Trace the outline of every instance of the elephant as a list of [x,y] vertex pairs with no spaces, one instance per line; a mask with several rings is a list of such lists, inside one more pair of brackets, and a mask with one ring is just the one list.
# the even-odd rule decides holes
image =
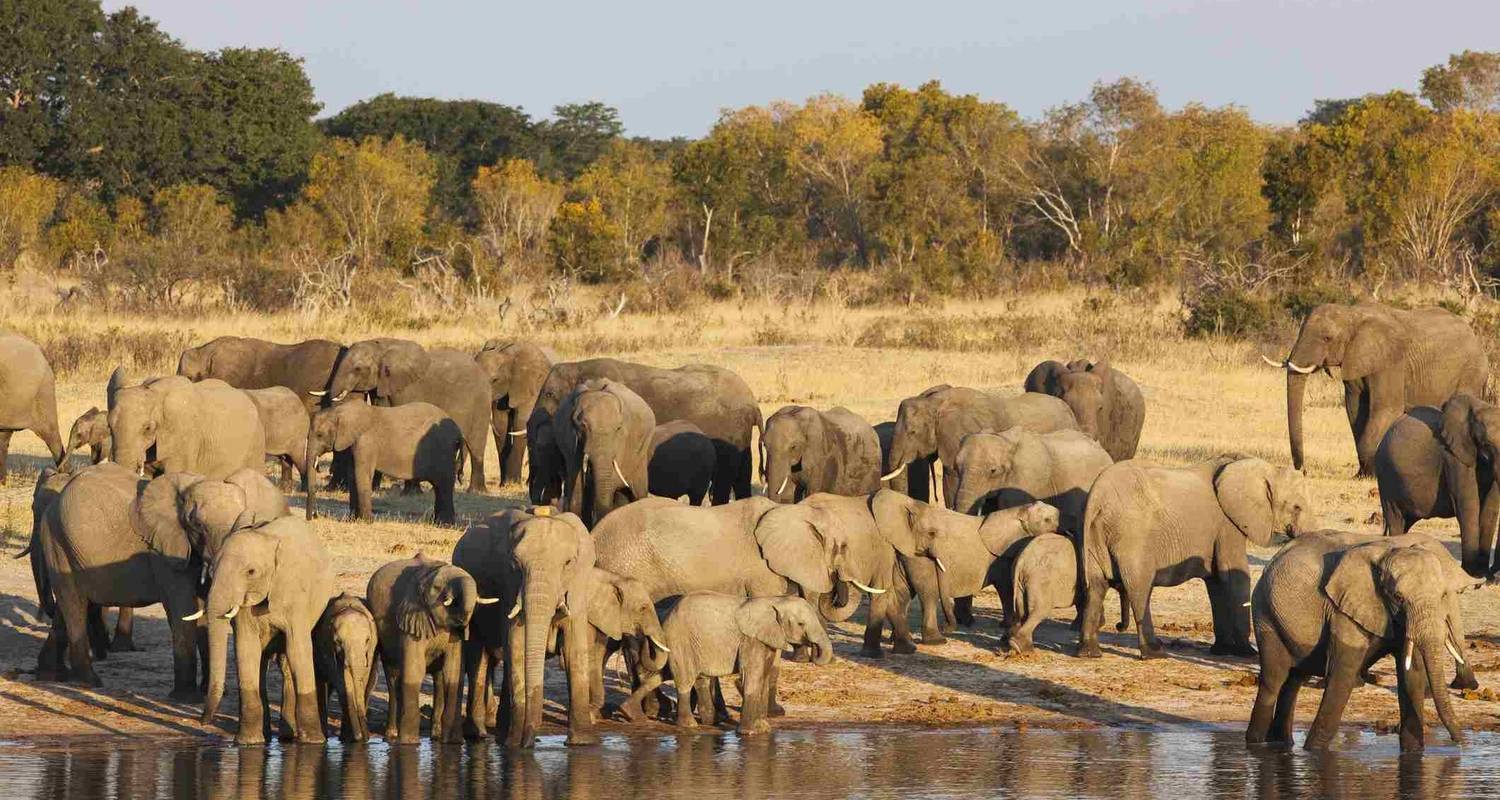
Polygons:
[[475,355],[476,362],[489,377],[491,390],[491,413],[493,434],[500,465],[502,483],[519,482],[522,477],[523,458],[527,449],[526,426],[543,384],[556,358],[548,349],[528,341],[509,342],[501,339],[489,339]]
[[1119,590],[1137,622],[1140,656],[1147,659],[1166,655],[1155,635],[1150,612],[1150,595],[1154,586],[1174,586],[1195,578],[1203,579],[1208,589],[1215,639],[1210,653],[1249,656],[1256,652],[1250,642],[1248,608],[1250,581],[1247,544],[1268,547],[1278,532],[1295,535],[1311,521],[1313,512],[1301,471],[1238,455],[1224,455],[1181,467],[1164,467],[1139,459],[1116,463],[1104,471],[1092,486],[1086,506],[1080,552],[1081,626],[1077,655],[1099,658],[1098,630],[1102,622],[1104,593],[1109,586]]
[[652,408],[658,424],[679,420],[692,422],[714,441],[717,457],[711,491],[713,504],[726,504],[732,496],[741,499],[751,497],[752,456],[751,449],[754,431],[762,429],[763,419],[754,395],[743,379],[728,369],[705,365],[689,365],[670,370],[611,359],[603,358],[554,364],[539,393],[537,403],[527,423],[528,451],[531,460],[530,495],[532,502],[540,505],[560,496],[563,473],[559,455],[547,452],[547,441],[538,442],[538,432],[549,426],[564,396],[585,379],[609,378],[629,386]]
[[[457,461],[463,437],[460,427],[439,407],[423,402],[412,402],[393,407],[377,406],[355,400],[338,402],[313,416],[307,435],[305,464],[315,464],[320,456],[329,450],[352,452],[354,477],[349,500],[351,514],[360,520],[373,521],[373,484],[376,471],[400,479],[430,482],[434,490],[434,522],[451,525],[455,520],[454,495]],[[307,484],[306,514],[310,520],[316,513],[316,483],[310,480]]]
[[108,416],[113,446],[112,459],[143,476],[149,466],[159,473],[186,472],[220,479],[243,467],[263,468],[267,432],[249,395],[215,378],[195,383],[179,376],[152,379],[140,385],[120,389]]
[[320,396],[314,393],[327,389],[335,367],[345,350],[342,344],[324,339],[312,339],[292,344],[283,344],[247,337],[223,336],[181,352],[176,373],[195,382],[210,379],[219,379],[236,388],[245,390],[284,387],[294,392],[309,415],[318,407]]
[[553,431],[566,471],[561,507],[579,516],[591,528],[614,509],[647,495],[652,437],[657,424],[654,413],[641,397],[623,383],[606,378],[584,381],[564,398],[553,421]]
[[[718,678],[741,675],[744,697],[738,731],[742,736],[769,732],[769,708],[774,695],[774,667],[784,647],[806,646],[815,649],[814,663],[824,667],[832,661],[833,645],[814,608],[803,598],[792,596],[746,598],[740,595],[701,591],[681,596],[661,621],[669,649],[668,660],[673,680],[678,689],[677,726],[691,729],[697,725],[688,696],[701,677]],[[632,695],[626,704],[635,706],[645,694],[659,686],[663,676],[660,672],[652,674]]]
[[0,486],[6,485],[8,450],[13,433],[20,430],[30,430],[41,438],[51,454],[54,465],[61,465],[66,457],[57,417],[54,372],[41,348],[30,340],[17,334],[0,333]]
[[690,505],[701,505],[709,490],[717,456],[713,442],[693,423],[683,420],[677,420],[656,426],[652,435],[651,452],[648,468],[648,485],[650,494],[675,499],[686,495]]
[[[590,597],[589,620],[595,632],[592,654],[590,695],[591,707],[597,718],[603,718],[606,698],[603,680],[605,663],[616,649],[624,649],[627,663],[632,662],[642,675],[660,671],[666,667],[668,651],[656,608],[644,584],[635,579],[618,575],[595,567],[594,572],[594,589]],[[641,718],[627,709],[622,708],[622,714],[627,720]]]
[[[180,621],[196,609],[199,579],[204,563],[213,563],[220,543],[236,527],[285,513],[285,502],[264,477],[252,470],[238,471],[222,482],[184,473],[168,475],[139,486],[135,472],[108,462],[80,469],[45,509],[37,525],[37,551],[41,556],[37,590],[44,609],[54,602],[52,616],[60,621],[43,646],[38,669],[39,678],[53,679],[65,635],[71,680],[90,685],[100,685],[90,658],[85,621],[89,606],[145,607],[159,602],[166,606],[173,641],[174,679],[173,698],[187,700],[202,697],[197,684],[196,626]],[[215,688],[210,670],[210,692]]]
[[313,465],[305,461],[306,447],[310,418],[302,396],[285,387],[278,386],[261,389],[244,390],[255,406],[266,433],[265,455],[278,458],[281,463],[281,487],[290,490],[292,483],[291,470],[294,466],[301,476],[304,490],[310,480],[310,471]]
[[110,454],[112,447],[107,412],[96,407],[92,407],[76,419],[69,432],[66,451],[71,453],[87,446],[90,451],[90,464],[99,464]]
[[883,463],[880,443],[874,428],[861,417],[840,406],[825,412],[806,406],[788,405],[766,419],[762,440],[762,467],[767,496],[780,503],[791,503],[815,493],[829,493],[850,496],[867,496],[880,487]]
[[1023,655],[1033,651],[1033,635],[1036,627],[1054,611],[1074,607],[1077,596],[1077,548],[1073,537],[1057,534],[1042,534],[1028,538],[1014,559],[1010,591],[1013,615],[1008,639],[1012,653]]
[[1464,319],[1444,309],[1433,307],[1404,310],[1373,303],[1352,304],[1324,304],[1312,309],[1287,357],[1279,363],[1263,356],[1268,364],[1286,370],[1288,429],[1293,466],[1301,470],[1304,465],[1302,415],[1307,376],[1321,368],[1331,377],[1331,369],[1338,366],[1344,387],[1344,404],[1355,442],[1359,466],[1357,476],[1372,475],[1374,455],[1388,427],[1411,406],[1439,406],[1459,391],[1479,396],[1487,382],[1489,366],[1485,348]]
[[396,339],[372,339],[351,344],[340,360],[325,391],[336,403],[352,392],[361,392],[384,405],[397,406],[418,402],[428,403],[441,409],[462,431],[463,445],[469,457],[469,492],[479,494],[486,493],[484,458],[489,435],[491,399],[490,379],[471,355],[454,350],[438,348],[428,350],[414,342]]
[[1100,443],[1114,461],[1128,460],[1135,457],[1145,418],[1145,400],[1140,388],[1130,377],[1115,369],[1105,360],[1094,362],[1079,360],[1065,364],[1050,360],[1039,364],[1028,374],[1024,384],[1025,391],[1045,393],[1062,399],[1073,412],[1080,430]]
[[345,592],[330,600],[313,630],[313,651],[315,662],[320,720],[327,718],[327,697],[330,687],[339,697],[341,714],[340,737],[345,742],[363,742],[369,740],[368,707],[369,694],[375,683],[377,646],[378,636],[374,619],[363,599]]
[[367,586],[367,603],[376,622],[380,657],[390,695],[390,710],[384,738],[407,746],[419,743],[421,685],[429,671],[435,671],[432,738],[449,744],[463,741],[459,705],[462,670],[462,646],[475,608],[496,603],[499,598],[479,596],[474,579],[463,569],[418,553],[413,558],[388,562],[373,573]]
[[1016,427],[999,433],[975,433],[964,436],[953,464],[958,479],[953,508],[964,513],[978,514],[1040,500],[1058,509],[1060,516],[1059,530],[1072,535],[1081,534],[1084,509],[1089,489],[1098,475],[1113,463],[1110,456],[1099,443],[1081,431],[1063,430],[1042,434]]
[[[335,575],[331,560],[314,530],[305,522],[289,515],[236,529],[225,538],[213,563],[212,580],[204,609],[183,618],[190,621],[205,616],[211,626],[233,623],[238,686],[240,718],[235,740],[240,746],[265,744],[265,721],[260,684],[266,658],[274,649],[283,657],[282,723],[299,743],[320,743],[325,740],[314,661],[313,631],[333,594]],[[222,647],[210,636],[211,677],[223,664]]]
[[1500,409],[1465,393],[1458,393],[1438,408],[1415,407],[1392,424],[1377,449],[1373,466],[1380,495],[1386,536],[1401,535],[1420,519],[1457,517],[1460,529],[1461,563],[1471,576],[1486,577],[1500,569],[1500,561],[1491,564],[1497,520],[1500,516],[1500,486],[1497,482],[1497,455],[1500,451]]
[[915,397],[905,399],[900,403],[887,466],[891,468],[881,479],[894,482],[906,471],[908,494],[912,494],[911,487],[927,478],[918,479],[924,466],[930,477],[934,461],[943,464],[943,501],[951,509],[956,492],[957,476],[953,469],[963,436],[978,432],[997,432],[1020,426],[1038,433],[1077,429],[1077,423],[1070,408],[1059,398],[1032,392],[1006,397],[970,388],[943,385],[931,388]]
[[597,744],[592,728],[591,670],[595,665],[590,655],[596,635],[589,618],[593,593],[604,590],[595,583],[594,540],[580,518],[573,513],[557,513],[545,506],[528,511],[510,508],[470,527],[455,546],[452,563],[473,575],[478,591],[503,601],[501,605],[478,609],[470,623],[471,638],[464,646],[464,668],[470,688],[466,728],[474,736],[485,735],[490,673],[495,662],[504,659],[506,692],[502,693],[501,703],[507,746],[531,748],[542,721],[544,660],[560,633],[563,640],[569,690],[569,745]]
[[1323,676],[1327,679],[1318,711],[1303,745],[1312,751],[1329,747],[1351,692],[1371,665],[1388,654],[1395,658],[1400,712],[1399,735],[1401,751],[1421,749],[1424,741],[1423,699],[1430,693],[1439,717],[1456,743],[1464,739],[1442,681],[1445,648],[1455,659],[1460,682],[1477,687],[1464,655],[1463,624],[1457,595],[1483,582],[1465,573],[1440,542],[1421,534],[1379,537],[1331,531],[1304,534],[1278,552],[1265,569],[1250,599],[1260,656],[1258,689],[1246,735],[1248,743],[1292,743],[1292,726],[1298,691],[1309,676]]

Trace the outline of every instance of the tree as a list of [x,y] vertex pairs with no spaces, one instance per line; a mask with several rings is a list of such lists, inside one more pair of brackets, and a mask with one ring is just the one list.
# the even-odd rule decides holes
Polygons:
[[1421,96],[1440,112],[1462,109],[1473,111],[1500,111],[1500,52],[1465,51],[1450,56],[1446,64],[1434,66],[1424,70],[1421,81]]
[[629,264],[640,260],[645,242],[664,234],[668,223],[668,210],[672,189],[672,173],[668,163],[656,159],[646,147],[636,142],[617,140],[582,173],[574,183],[575,190],[583,196],[597,200],[614,230],[618,231],[617,257],[622,263]]
[[1216,109],[1193,104],[1163,119],[1162,143],[1155,167],[1148,170],[1142,191],[1126,201],[1132,225],[1152,227],[1146,234],[1155,240],[1155,251],[1162,254],[1183,247],[1215,256],[1243,253],[1249,245],[1263,237],[1270,219],[1266,200],[1262,193],[1262,169],[1266,156],[1266,132],[1242,109],[1231,106]]
[[331,139],[313,159],[304,197],[323,218],[335,238],[345,243],[359,267],[368,269],[405,257],[421,233],[435,177],[433,164],[421,145],[398,136],[388,139],[367,138],[357,144],[343,139]]
[[104,25],[104,15],[95,0],[8,0],[0,6],[0,164],[28,166],[34,170],[43,170],[58,142],[59,131],[70,120],[70,100],[89,80],[97,49],[95,38]]
[[[803,179],[808,199],[808,227],[829,240],[840,257],[852,256],[861,264],[871,263],[865,209],[872,187],[873,169],[882,151],[882,132],[878,121],[854,103],[834,95],[820,95],[793,110],[786,120],[789,137],[787,161],[791,173]],[[849,244],[855,249],[851,255],[842,252]]]
[[575,275],[591,284],[619,278],[624,274],[617,256],[617,250],[620,233],[606,215],[599,201],[595,197],[580,201],[564,202],[549,227],[548,247],[558,271],[568,275]]
[[540,177],[532,163],[523,159],[510,159],[494,167],[480,167],[473,183],[472,190],[481,233],[494,255],[502,259],[531,254],[539,248],[563,198],[563,188],[558,184]]
[[554,107],[552,119],[541,124],[540,133],[547,150],[548,157],[543,166],[548,174],[571,180],[579,175],[603,153],[612,141],[622,135],[624,128],[618,117],[617,109],[600,102],[565,104]]
[[38,175],[23,167],[0,167],[0,268],[9,269],[23,252],[33,249],[39,240],[43,225],[51,216],[57,203],[61,188],[58,182],[45,176]]

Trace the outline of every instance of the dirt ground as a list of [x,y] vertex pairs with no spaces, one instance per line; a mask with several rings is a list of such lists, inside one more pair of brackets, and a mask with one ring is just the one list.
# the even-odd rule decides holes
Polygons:
[[[1135,658],[1134,633],[1118,634],[1107,624],[1100,661],[1073,658],[1069,611],[1037,630],[1038,653],[1021,660],[1000,653],[998,604],[992,591],[976,601],[977,624],[917,653],[872,660],[858,657],[863,614],[833,630],[838,659],[827,668],[785,661],[781,689],[787,725],[893,722],[934,725],[989,723],[1058,727],[1243,723],[1254,696],[1255,661],[1208,655],[1212,627],[1204,587],[1196,582],[1155,592],[1153,613],[1171,658],[1147,662]],[[116,653],[97,665],[104,689],[36,683],[31,675],[44,631],[26,561],[0,557],[0,738],[53,737],[87,734],[224,735],[232,731],[236,708],[232,686],[216,724],[200,726],[196,708],[167,701],[171,672],[167,630],[160,606],[137,611],[136,652]],[[875,422],[891,418],[900,399],[942,380],[1018,391],[1023,371],[1036,360],[1030,352],[987,363],[975,356],[954,357],[964,368],[946,369],[943,355],[816,346],[733,348],[652,354],[653,363],[709,361],[736,368],[757,389],[767,413],[787,402],[848,406]],[[1208,355],[1224,364],[1211,373],[1194,373],[1182,359],[1149,359],[1115,364],[1140,380],[1151,403],[1141,456],[1172,463],[1232,449],[1285,461],[1282,379],[1255,367],[1250,350]],[[339,589],[362,594],[368,575],[383,562],[420,551],[446,558],[462,530],[421,523],[421,513],[431,511],[431,493],[418,497],[378,496],[374,524],[343,522],[347,499],[333,494],[319,500],[326,517],[316,523],[337,562]],[[1353,481],[1353,450],[1333,382],[1324,380],[1309,395],[1308,447],[1313,491],[1323,526],[1377,532],[1379,522],[1373,481]],[[1469,656],[1484,688],[1454,695],[1465,726],[1500,728],[1500,590],[1487,588],[1465,595],[1463,602],[1469,633]],[[0,556],[21,551],[30,527],[29,497],[44,451],[39,440],[22,432],[13,440],[11,482],[0,490]],[[1398,715],[1392,662],[1374,668],[1377,683],[1355,691],[1344,721],[1378,729],[1393,728]],[[75,381],[58,386],[63,426],[102,397],[102,381]],[[459,494],[459,515],[472,519],[521,502],[521,487],[505,486],[484,497]],[[548,673],[549,721],[560,722],[564,680],[554,666]],[[1418,528],[1444,537],[1456,552],[1456,528],[1448,521],[1433,521]],[[1321,694],[1313,688],[1303,694],[1298,720],[1309,722]],[[608,721],[604,731],[668,730],[661,722],[634,726]],[[387,714],[383,693],[372,706],[372,727],[379,731]],[[1251,549],[1256,577],[1275,550]]]

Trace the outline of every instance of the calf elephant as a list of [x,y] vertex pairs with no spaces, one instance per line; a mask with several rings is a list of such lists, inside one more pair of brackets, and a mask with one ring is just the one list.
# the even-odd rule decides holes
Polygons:
[[1356,445],[1360,477],[1372,474],[1375,453],[1386,430],[1409,408],[1416,406],[1439,406],[1459,391],[1479,396],[1487,382],[1489,366],[1484,347],[1463,318],[1437,307],[1403,310],[1375,303],[1361,303],[1353,305],[1327,304],[1314,308],[1304,322],[1288,356],[1281,363],[1266,359],[1269,364],[1286,370],[1289,439],[1294,468],[1304,467],[1302,424],[1303,400],[1309,375],[1321,368],[1330,374],[1335,366],[1344,385],[1344,404]]
[[265,456],[277,458],[281,463],[281,487],[290,490],[292,482],[291,471],[294,466],[301,476],[304,490],[310,478],[309,473],[312,465],[305,461],[307,437],[310,419],[302,396],[285,387],[278,386],[263,389],[245,390],[257,410],[266,433]]
[[1252,655],[1247,608],[1250,592],[1247,543],[1268,547],[1278,532],[1296,535],[1311,518],[1311,504],[1300,472],[1255,459],[1228,455],[1173,469],[1138,460],[1117,463],[1102,472],[1090,491],[1083,526],[1080,582],[1084,591],[1078,656],[1099,657],[1098,630],[1102,622],[1104,593],[1111,586],[1120,590],[1137,622],[1141,658],[1164,658],[1165,652],[1154,636],[1149,596],[1155,586],[1174,586],[1197,577],[1208,586],[1215,638],[1211,653]]
[[311,414],[318,405],[321,391],[326,390],[337,363],[345,350],[341,344],[323,339],[312,339],[292,344],[282,344],[249,337],[223,336],[196,347],[185,350],[179,358],[177,374],[195,382],[210,379],[219,379],[236,388],[248,390],[284,387],[291,390],[305,406],[305,413]]
[[41,349],[31,340],[16,334],[0,333],[0,485],[6,484],[8,450],[13,433],[20,430],[30,430],[42,439],[52,456],[54,465],[60,465],[66,457],[58,422],[55,394],[55,377],[52,369]]
[[751,494],[753,432],[762,427],[762,417],[754,395],[742,378],[727,369],[705,365],[689,365],[673,369],[664,369],[612,359],[595,359],[554,364],[539,394],[536,405],[527,423],[528,451],[531,460],[530,491],[532,503],[543,504],[561,495],[562,463],[555,449],[547,451],[549,435],[542,430],[549,427],[563,397],[583,380],[605,378],[621,382],[640,395],[654,413],[658,424],[679,420],[691,421],[713,440],[718,454],[712,486],[713,503],[724,504],[732,497],[748,498]]
[[565,475],[562,505],[592,527],[614,509],[647,495],[652,438],[656,427],[655,415],[642,398],[622,383],[608,379],[593,379],[580,384],[564,398],[553,421],[553,433],[564,461]]
[[1351,691],[1362,683],[1361,674],[1386,654],[1395,657],[1400,714],[1399,737],[1402,751],[1422,748],[1424,738],[1423,699],[1430,694],[1439,717],[1456,743],[1463,737],[1443,683],[1444,649],[1455,658],[1460,682],[1478,686],[1464,658],[1463,625],[1457,595],[1483,582],[1466,574],[1439,542],[1420,534],[1380,538],[1329,530],[1300,536],[1269,562],[1251,598],[1260,658],[1258,690],[1246,736],[1248,743],[1277,742],[1290,744],[1298,690],[1308,677],[1325,676],[1327,680],[1317,714],[1303,745],[1308,749],[1324,749],[1332,742]]
[[555,357],[546,349],[532,342],[492,339],[485,342],[474,359],[490,379],[492,428],[500,464],[502,484],[521,481],[523,461],[527,448],[526,425]]
[[879,488],[883,462],[879,439],[873,427],[861,417],[840,406],[825,412],[806,406],[784,406],[765,421],[762,464],[767,495],[778,502],[791,503],[820,492],[849,496],[866,496]]
[[1134,458],[1145,419],[1145,401],[1139,386],[1125,374],[1112,368],[1107,361],[1091,362],[1080,360],[1063,364],[1054,360],[1040,363],[1028,374],[1024,385],[1025,391],[1049,394],[1064,400],[1073,412],[1080,430],[1100,443],[1115,462]]
[[66,450],[71,453],[85,447],[89,447],[91,464],[101,463],[110,453],[112,448],[107,413],[96,407],[92,407],[76,419],[70,430]]
[[907,473],[907,487],[926,479],[916,470],[935,461],[943,465],[943,502],[951,508],[956,495],[957,475],[953,469],[963,437],[971,433],[1004,431],[1017,426],[1039,433],[1077,429],[1077,423],[1068,405],[1058,398],[1032,392],[1017,396],[1005,397],[974,389],[944,385],[932,388],[918,396],[901,401],[888,460],[889,471],[884,480],[897,480],[903,470]]
[[1500,567],[1500,562],[1491,563],[1497,521],[1500,517],[1500,487],[1497,483],[1497,456],[1500,452],[1500,409],[1463,392],[1449,399],[1441,409],[1418,406],[1391,425],[1375,454],[1374,468],[1381,499],[1385,534],[1398,536],[1422,519],[1458,517],[1463,566],[1471,575],[1486,577]]
[[1011,652],[1025,655],[1033,649],[1033,634],[1038,625],[1054,611],[1074,606],[1077,596],[1077,548],[1073,539],[1065,535],[1043,534],[1028,539],[1014,560],[1010,590],[1013,617],[1011,621],[1009,637]]
[[[319,411],[312,420],[307,434],[305,464],[315,464],[323,452],[351,452],[354,472],[349,501],[351,514],[362,520],[373,520],[373,484],[376,471],[400,479],[430,482],[434,490],[434,520],[440,524],[452,524],[455,520],[454,497],[456,461],[462,442],[462,434],[457,424],[438,407],[423,402],[413,402],[394,407],[375,406],[356,401],[336,403],[330,408]],[[308,481],[306,513],[310,520],[316,513],[316,482]]]
[[346,592],[330,600],[313,633],[315,668],[319,689],[320,719],[326,719],[327,697],[330,689],[339,696],[341,713],[340,738],[351,743],[369,740],[368,711],[369,694],[375,683],[377,641],[378,635],[373,617],[363,599]]
[[351,345],[340,360],[325,391],[336,403],[351,392],[361,392],[385,405],[396,406],[418,402],[428,403],[440,409],[458,425],[469,460],[469,492],[486,492],[484,459],[489,433],[492,400],[489,377],[471,355],[457,351],[439,348],[429,350],[414,342],[396,339],[371,339]]
[[964,437],[953,466],[958,478],[953,510],[974,514],[1011,507],[1039,500],[1056,508],[1060,514],[1060,530],[1075,535],[1081,533],[1084,509],[1090,485],[1113,462],[1100,444],[1080,431],[1065,430],[1039,434],[1017,427],[998,433],[975,433]]
[[243,467],[263,468],[266,445],[266,431],[252,399],[244,392],[216,379],[194,382],[176,376],[150,380],[141,385],[119,389],[109,416],[114,461],[143,475],[149,467],[159,473],[186,472],[220,479]]
[[713,442],[695,425],[683,419],[655,426],[652,438],[648,477],[649,493],[662,497],[676,499],[686,495],[690,505],[701,505],[709,490],[717,456]]

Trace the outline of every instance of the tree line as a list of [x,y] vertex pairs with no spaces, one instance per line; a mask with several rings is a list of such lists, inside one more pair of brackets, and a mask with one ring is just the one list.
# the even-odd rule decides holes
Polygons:
[[914,88],[875,83],[856,100],[833,95],[726,110],[701,139],[629,138],[614,108],[595,102],[560,105],[544,120],[500,103],[378,96],[322,119],[303,65],[283,51],[258,49],[190,50],[131,8],[107,14],[92,0],[16,0],[0,10],[0,271],[22,262],[76,276],[113,302],[230,302],[256,308],[355,306],[382,275],[427,292],[492,294],[521,279],[660,284],[664,276],[723,295],[755,285],[808,284],[830,274],[864,273],[891,300],[1063,281],[1130,286],[1176,285],[1201,297],[1323,286],[1358,278],[1375,287],[1413,281],[1440,283],[1468,299],[1492,292],[1500,266],[1493,229],[1500,220],[1500,53],[1460,52],[1420,75],[1420,89],[1317,102],[1295,126],[1263,125],[1237,106],[1165,108],[1151,85],[1129,78],[1097,84],[1085,96],[1027,120],[1002,102],[949,92],[936,81]]

